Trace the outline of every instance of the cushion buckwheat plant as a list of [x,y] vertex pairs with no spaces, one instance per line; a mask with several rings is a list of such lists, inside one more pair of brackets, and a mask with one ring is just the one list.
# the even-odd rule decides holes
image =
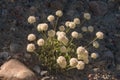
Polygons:
[[[26,48],[29,53],[33,53],[37,54],[37,55],[42,63],[43,66],[47,66],[49,70],[56,70],[61,68],[62,69],[67,70],[75,68],[79,70],[83,70],[85,68],[85,64],[89,64],[89,58],[91,58],[95,59],[99,57],[98,54],[99,53],[89,53],[88,49],[90,45],[93,45],[93,47],[98,48],[99,48],[99,44],[97,40],[98,39],[102,39],[104,38],[104,34],[100,31],[96,32],[96,35],[94,39],[90,41],[87,45],[83,45],[79,44],[79,46],[77,46],[78,44],[79,43],[75,42],[75,38],[76,39],[80,40],[79,39],[84,37],[85,36],[81,33],[90,33],[94,32],[94,27],[90,25],[90,26],[87,27],[83,25],[84,26],[81,26],[82,22],[79,18],[74,18],[73,21],[66,21],[64,24],[60,25],[57,24],[59,19],[63,16],[63,12],[61,10],[57,10],[59,11],[56,11],[55,15],[50,15],[46,18],[48,21],[48,23],[40,23],[36,26],[37,28],[38,34],[39,32],[42,37],[41,38],[37,38],[37,35],[33,34],[34,33],[28,34],[27,40],[28,38],[29,43]],[[91,16],[89,13],[84,13],[83,15],[84,19],[83,21],[87,21],[90,20]],[[28,21],[30,24],[36,22],[35,18],[32,16],[31,15],[28,19]],[[75,28],[78,27],[79,25],[81,29],[79,30],[82,32],[79,32],[75,31]],[[74,44],[78,43],[77,44],[77,45]],[[88,55],[92,54],[91,55],[91,56]]]

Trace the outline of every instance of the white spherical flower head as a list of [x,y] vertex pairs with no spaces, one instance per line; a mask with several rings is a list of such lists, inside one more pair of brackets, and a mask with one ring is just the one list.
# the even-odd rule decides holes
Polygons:
[[89,54],[87,50],[84,51],[84,56],[85,54],[88,59],[88,54]]
[[56,34],[58,36],[60,32],[61,31],[57,31]]
[[80,24],[80,19],[78,18],[74,18],[74,21],[72,21],[76,24]]
[[47,19],[49,22],[53,22],[55,19],[56,18],[52,15],[49,15],[47,18]]
[[60,10],[57,10],[56,12],[56,16],[61,17],[63,14],[64,13]]
[[38,47],[39,46],[43,46],[45,42],[44,39],[38,39],[37,42]]
[[93,47],[98,48],[99,48],[99,43],[96,41],[93,42]]
[[83,60],[85,64],[88,64],[89,61],[88,56],[89,58],[88,51],[86,49],[85,51],[77,55],[78,59],[79,60]]
[[90,13],[84,13],[84,17],[86,20],[90,20],[91,18],[91,17]]
[[65,53],[67,52],[67,50],[65,46],[63,46],[60,48],[60,52]]
[[56,35],[59,36],[63,36],[61,35],[66,36],[66,33],[62,31],[63,32],[57,31]]
[[62,35],[61,35],[57,37],[57,40],[61,42],[65,45],[67,44],[69,40],[68,39],[66,36]]
[[81,56],[82,57],[79,53],[77,56],[78,60],[81,60]]
[[37,37],[33,34],[29,34],[27,38],[29,42],[30,41],[34,41],[36,38]]
[[73,37],[74,38],[78,38],[78,32],[74,31],[71,33],[72,38]]
[[79,48],[78,46],[76,53],[79,55],[85,52],[86,50],[84,47],[80,46]]
[[78,70],[83,70],[85,66],[85,63],[82,61],[78,61],[78,65],[77,63],[76,67]]
[[88,51],[86,49],[84,53],[83,51],[82,53],[77,55],[78,59],[81,60],[88,59],[89,55],[88,56]]
[[84,32],[87,32],[88,31],[87,27],[83,26],[85,27],[83,27],[80,29]]
[[67,62],[65,60],[64,62],[59,64],[60,68],[66,68],[67,64]]
[[64,34],[58,34],[57,39],[57,40],[61,42],[65,45],[67,44],[69,40],[68,39]]
[[65,37],[64,35],[60,35],[58,34],[57,40],[61,42]]
[[50,37],[54,37],[55,35],[55,31],[53,30],[49,30],[48,33],[49,38]]
[[70,27],[69,26],[70,21],[66,21],[65,24],[66,27]]
[[60,32],[61,31],[64,31],[65,29],[65,27],[63,25],[59,27]]
[[69,62],[71,67],[75,67],[78,63],[78,60],[75,58],[71,58]]
[[48,28],[48,24],[44,23],[40,23],[42,24],[38,24],[37,29],[39,31],[46,31]]
[[67,63],[65,57],[64,56],[60,56],[57,58],[57,62],[61,68],[66,68]]
[[70,28],[73,29],[77,26],[76,25],[74,22],[70,22],[69,25]]
[[100,31],[96,33],[96,37],[99,39],[103,39],[104,37],[104,36],[103,32]]
[[29,16],[28,19],[28,23],[32,24],[36,22],[36,20],[35,16]]
[[63,56],[59,56],[57,59],[57,63],[60,64],[64,62],[65,61],[66,61],[65,57]]
[[35,48],[35,45],[32,43],[31,43],[27,45],[27,51],[30,52],[34,52]]
[[91,58],[95,59],[99,57],[98,53],[92,53],[91,56]]
[[92,26],[88,26],[88,30],[89,32],[93,32],[94,31],[94,27]]

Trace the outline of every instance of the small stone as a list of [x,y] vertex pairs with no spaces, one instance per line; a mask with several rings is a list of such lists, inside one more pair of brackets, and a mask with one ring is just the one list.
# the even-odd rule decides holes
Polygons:
[[94,75],[93,74],[89,74],[88,76],[89,80],[93,80]]
[[40,80],[49,80],[51,78],[48,76],[44,77]]
[[32,6],[31,8],[30,6],[30,13],[31,15],[35,15],[36,11],[37,11],[36,7]]
[[19,61],[15,59],[12,59],[4,63],[1,67],[0,72],[0,76],[6,79],[7,80],[37,80],[37,79],[34,73],[24,65],[24,64]]
[[55,10],[62,10],[64,8],[64,4],[61,3],[63,2],[57,1],[53,1],[51,2],[50,3],[50,8],[54,9]]
[[69,9],[80,11],[83,11],[84,9],[84,3],[82,1],[76,0],[78,1],[73,1],[70,5],[72,6],[69,6]]
[[93,71],[95,72],[97,72],[101,69],[97,68],[94,68]]
[[40,74],[41,71],[39,66],[37,65],[35,65],[33,69],[37,74]]
[[118,64],[120,64],[120,60],[119,56],[120,58],[120,54],[115,56],[116,62]]
[[101,1],[91,1],[90,3],[89,1],[89,6],[91,10],[94,14],[94,15],[101,16],[105,15],[107,13],[108,9],[107,4]]
[[2,9],[2,16],[6,16],[8,13],[7,9]]
[[31,59],[31,55],[29,53],[25,53],[24,56],[29,59],[30,57]]
[[48,73],[48,71],[41,71],[41,76],[47,75]]
[[112,51],[106,48],[105,49],[107,50],[103,50],[101,53],[103,59],[109,61],[107,62],[112,62],[114,59],[114,55]]
[[78,11],[77,10],[73,10],[69,9],[66,14],[68,17],[69,20],[71,18],[72,19],[76,17],[79,17],[80,15]]
[[10,51],[13,53],[20,53],[22,50],[22,46],[20,44],[16,43],[11,43],[10,46]]
[[10,55],[8,52],[0,52],[0,59],[7,59]]

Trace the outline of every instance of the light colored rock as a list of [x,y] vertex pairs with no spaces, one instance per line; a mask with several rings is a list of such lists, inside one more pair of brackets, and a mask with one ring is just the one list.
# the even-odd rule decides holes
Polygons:
[[49,80],[51,78],[48,76],[44,77],[40,80]]
[[48,71],[41,71],[41,76],[47,75],[48,73]]
[[9,60],[9,61],[4,63],[1,67],[0,73],[0,77],[3,77],[7,79],[8,80],[14,80],[12,79],[19,80],[37,80],[37,77],[36,79],[35,74],[22,63],[15,59],[13,59]]

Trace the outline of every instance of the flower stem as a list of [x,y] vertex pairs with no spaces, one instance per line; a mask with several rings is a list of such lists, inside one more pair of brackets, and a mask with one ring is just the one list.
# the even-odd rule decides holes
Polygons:
[[96,39],[97,41],[97,37],[95,38],[86,46],[84,47],[86,48],[90,46],[88,45],[91,45]]
[[58,24],[59,17],[57,17],[54,29],[56,32],[56,28]]

